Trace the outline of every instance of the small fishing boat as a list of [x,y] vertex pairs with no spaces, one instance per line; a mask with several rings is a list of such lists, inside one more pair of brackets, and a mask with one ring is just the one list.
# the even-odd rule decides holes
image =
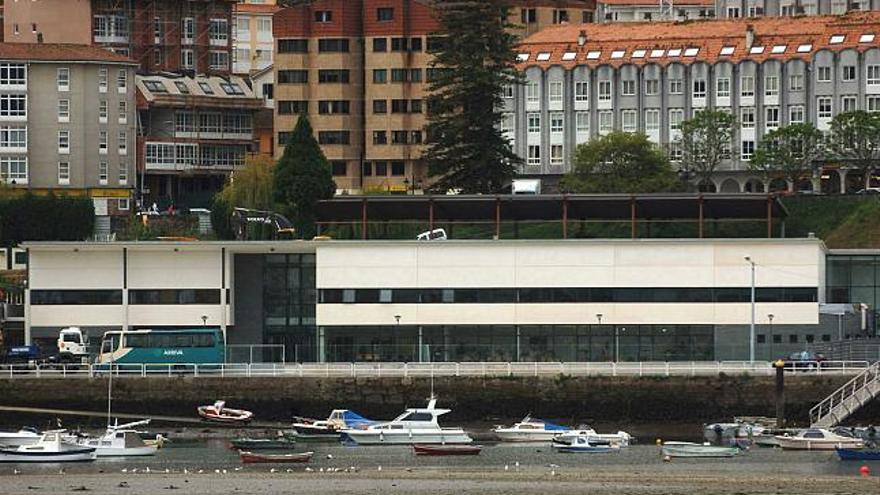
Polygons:
[[36,443],[29,445],[22,445],[15,448],[0,448],[0,462],[73,462],[94,461],[96,457],[96,449],[92,447],[86,447],[71,443],[65,440],[64,430],[52,430],[44,433]]
[[861,449],[865,447],[864,440],[850,436],[836,433],[820,428],[810,428],[804,430],[793,436],[776,436],[779,446],[785,450],[822,450],[827,451],[834,450],[838,448],[847,449]]
[[880,461],[880,450],[865,450],[841,448],[837,448],[835,449],[841,461],[857,460],[860,461]]
[[277,438],[237,438],[230,441],[231,448],[241,450],[270,450],[274,449],[278,450],[294,448],[297,442],[287,437],[281,436]]
[[23,445],[31,445],[36,443],[40,440],[41,436],[38,430],[30,427],[25,427],[15,432],[0,432],[0,445],[7,447],[17,447]]
[[550,441],[559,435],[569,430],[568,427],[562,426],[527,415],[519,422],[510,427],[498,425],[492,431],[498,438],[501,442],[541,442]]
[[413,447],[414,454],[418,456],[462,456],[479,455],[483,446],[475,445],[430,445],[414,444]]
[[571,442],[567,444],[557,443],[553,442],[552,446],[560,453],[606,453],[619,450],[619,446],[614,446],[606,442],[601,444],[593,442],[591,437],[587,435],[580,435],[571,438]]
[[243,463],[306,463],[310,461],[314,453],[315,452],[310,452],[287,454],[260,454],[246,451],[239,452],[240,458]]
[[230,423],[237,424],[250,422],[253,418],[253,412],[240,409],[234,409],[225,407],[225,401],[216,401],[213,405],[201,406],[197,408],[198,414],[207,421],[222,423]]
[[78,438],[76,442],[80,446],[94,448],[96,453],[97,457],[138,457],[155,455],[159,447],[155,445],[147,445],[142,439],[134,427],[148,424],[150,419],[121,425],[116,424],[108,427],[106,431],[102,436],[94,438],[90,437]]
[[605,444],[620,447],[628,447],[633,441],[633,437],[626,432],[622,431],[612,434],[601,434],[597,432],[590,426],[582,424],[576,429],[563,432],[552,439],[554,444],[567,445],[571,445],[575,438],[586,436],[591,444],[596,445],[600,445]]
[[331,412],[327,419],[323,420],[318,419],[295,416],[292,426],[297,433],[296,440],[307,441],[322,441],[329,440],[333,441],[338,439],[342,429],[351,428],[355,429],[366,427],[374,422],[361,416],[353,411],[345,409],[336,409]]
[[737,447],[719,446],[686,442],[679,442],[671,441],[663,443],[662,450],[662,454],[669,457],[692,458],[725,458],[732,457],[740,453],[741,450]]

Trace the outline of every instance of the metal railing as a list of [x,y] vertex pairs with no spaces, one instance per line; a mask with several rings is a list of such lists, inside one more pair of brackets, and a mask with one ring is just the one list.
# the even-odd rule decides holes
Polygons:
[[859,374],[838,389],[821,402],[812,408],[809,413],[811,425],[819,427],[831,427],[842,421],[860,407],[875,397],[880,393],[880,362],[876,362],[862,370]]
[[[743,374],[768,377],[776,372],[771,363],[762,361],[753,363],[737,361],[695,362],[503,362],[373,363],[236,363],[214,364],[113,364],[112,369],[113,376],[128,377],[192,376],[199,377],[433,377],[546,377],[563,375],[572,376],[710,376],[722,374]],[[33,378],[86,378],[105,375],[111,370],[107,364],[93,365],[0,365],[0,379]],[[857,375],[870,366],[866,361],[826,361],[821,363],[803,363],[787,368],[788,372],[821,375]]]

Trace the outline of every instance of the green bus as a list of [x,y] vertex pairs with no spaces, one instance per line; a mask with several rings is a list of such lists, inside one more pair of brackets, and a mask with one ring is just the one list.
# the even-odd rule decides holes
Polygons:
[[104,334],[99,355],[96,360],[97,364],[189,364],[216,364],[225,362],[225,345],[223,334],[219,329],[200,328],[198,329],[154,330],[112,331]]

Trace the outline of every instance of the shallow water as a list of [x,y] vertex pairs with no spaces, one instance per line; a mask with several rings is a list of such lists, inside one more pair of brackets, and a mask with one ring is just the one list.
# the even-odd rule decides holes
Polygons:
[[[617,452],[593,454],[565,454],[556,452],[547,444],[486,444],[480,456],[425,457],[414,455],[411,448],[404,446],[348,447],[336,444],[300,443],[293,452],[315,451],[315,456],[309,466],[312,470],[355,467],[365,471],[386,468],[410,468],[420,471],[436,470],[490,472],[512,471],[539,472],[553,469],[562,472],[567,470],[625,473],[699,474],[703,472],[760,475],[857,475],[862,462],[840,462],[833,452],[804,452],[765,448],[754,448],[730,459],[675,459],[671,462],[662,461],[659,447],[652,445],[635,445]],[[162,449],[153,458],[101,459],[92,463],[38,464],[0,464],[0,476],[18,470],[24,474],[58,473],[63,467],[66,473],[119,473],[122,469],[144,471],[147,467],[153,472],[181,472],[185,469],[190,472],[222,470],[252,472],[267,472],[271,469],[302,471],[307,465],[241,465],[236,451],[230,450],[225,440],[194,440],[174,442]],[[873,473],[880,473],[880,462],[868,463]]]

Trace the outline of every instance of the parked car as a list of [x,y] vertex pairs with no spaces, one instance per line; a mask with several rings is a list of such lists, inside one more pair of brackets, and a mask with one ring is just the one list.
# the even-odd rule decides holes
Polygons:
[[785,369],[799,369],[806,370],[824,367],[827,360],[823,354],[810,351],[802,351],[791,353],[790,355],[783,359]]
[[873,195],[880,194],[880,187],[871,187],[867,188],[858,190],[855,194],[860,195]]

